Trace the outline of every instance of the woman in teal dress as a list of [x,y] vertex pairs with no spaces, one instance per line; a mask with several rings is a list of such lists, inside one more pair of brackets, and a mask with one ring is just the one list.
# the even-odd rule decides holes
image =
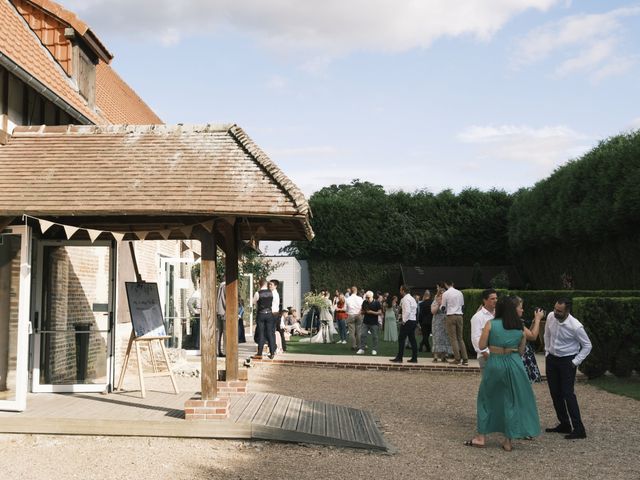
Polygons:
[[480,349],[489,348],[490,354],[484,370],[477,398],[477,425],[478,435],[464,444],[469,446],[484,447],[486,434],[497,432],[507,437],[502,446],[505,451],[512,451],[512,439],[532,437],[540,434],[540,424],[535,397],[521,358],[525,348],[526,339],[523,330],[522,323],[517,313],[514,301],[509,297],[503,297],[498,300],[495,319],[485,325],[479,343]]

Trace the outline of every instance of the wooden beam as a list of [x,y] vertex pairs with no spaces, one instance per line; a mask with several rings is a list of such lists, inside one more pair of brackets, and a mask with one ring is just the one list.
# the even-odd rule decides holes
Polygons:
[[200,329],[201,373],[201,399],[206,400],[214,400],[217,396],[217,364],[216,341],[216,299],[217,295],[216,276],[216,239],[213,234],[203,230],[200,236],[202,252],[201,263],[201,306]]
[[226,306],[226,317],[225,321],[226,331],[225,345],[226,349],[226,356],[225,360],[226,376],[227,381],[231,381],[238,380],[238,276],[239,271],[238,266],[238,222],[231,225],[225,223],[224,230],[225,242],[228,248],[225,256]]

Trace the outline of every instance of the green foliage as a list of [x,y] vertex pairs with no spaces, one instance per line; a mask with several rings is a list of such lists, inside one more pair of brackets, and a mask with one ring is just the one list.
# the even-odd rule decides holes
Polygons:
[[[640,297],[640,291],[636,290],[617,291],[613,290],[608,291],[596,290],[575,290],[571,291],[563,290],[515,290],[497,289],[499,295],[515,295],[523,299],[524,314],[524,318],[533,318],[533,313],[536,308],[541,308],[547,312],[552,311],[556,301],[563,296],[573,300],[579,297],[592,299],[607,298],[615,298]],[[470,339],[470,319],[482,304],[481,289],[467,289],[463,291],[465,303],[463,319],[464,324],[463,334],[469,353],[473,354],[474,351]],[[584,324],[582,317],[576,313],[575,316]],[[636,365],[640,364],[640,358],[634,357],[639,361]],[[640,322],[637,324],[640,330]],[[640,316],[636,317],[640,320]]]
[[582,364],[579,369],[590,378],[596,378],[609,371],[620,377],[627,377],[631,375],[633,369],[640,365],[640,351],[638,347],[640,343],[640,297],[623,298],[574,298],[574,314],[582,323],[593,344],[592,352]]
[[469,188],[456,195],[448,189],[436,195],[426,191],[386,193],[382,186],[355,180],[350,184],[326,186],[311,196],[309,203],[313,212],[312,225],[317,236],[310,242],[294,242],[288,249],[300,258],[323,259],[351,259],[356,258],[379,262],[428,263],[434,265],[483,263],[488,264],[507,263],[507,215],[512,202],[511,196],[502,191],[483,192]]
[[401,275],[400,264],[396,263],[380,263],[364,260],[343,260],[315,259],[309,262],[309,269],[311,280],[311,289],[317,291],[326,289],[332,292],[337,289],[343,292],[353,285],[375,291],[391,292],[398,293]]
[[502,271],[495,276],[490,280],[490,284],[492,288],[497,289],[504,289],[509,287],[509,277],[506,271]]
[[533,285],[560,287],[562,274],[568,274],[575,280],[574,285],[583,288],[596,288],[605,285],[611,288],[632,288],[640,285],[640,271],[634,267],[640,259],[640,246],[637,241],[640,225],[640,131],[611,137],[577,160],[571,161],[531,188],[519,191],[515,196],[509,215],[508,231],[509,243],[515,258],[519,259]]
[[322,295],[311,292],[304,293],[303,304],[303,311],[306,311],[312,308],[316,308],[319,310],[327,306],[326,298]]

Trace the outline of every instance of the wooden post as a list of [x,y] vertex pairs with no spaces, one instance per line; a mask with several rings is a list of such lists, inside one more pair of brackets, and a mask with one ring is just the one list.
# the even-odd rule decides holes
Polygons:
[[201,361],[201,400],[214,400],[217,396],[217,364],[216,341],[216,300],[217,296],[216,279],[216,242],[214,234],[204,231],[201,236],[201,297],[200,339]]
[[225,365],[227,381],[234,381],[238,380],[238,241],[238,224],[226,226],[225,231],[227,250],[225,257],[226,305],[226,318],[225,322],[226,330],[226,336],[225,340],[226,352]]

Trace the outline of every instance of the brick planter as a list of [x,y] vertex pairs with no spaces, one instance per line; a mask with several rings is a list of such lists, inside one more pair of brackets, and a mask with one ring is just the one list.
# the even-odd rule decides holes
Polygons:
[[220,398],[225,397],[231,398],[247,394],[248,372],[246,369],[240,369],[238,373],[238,380],[226,380],[226,370],[218,370],[218,378],[217,385],[218,395]]

